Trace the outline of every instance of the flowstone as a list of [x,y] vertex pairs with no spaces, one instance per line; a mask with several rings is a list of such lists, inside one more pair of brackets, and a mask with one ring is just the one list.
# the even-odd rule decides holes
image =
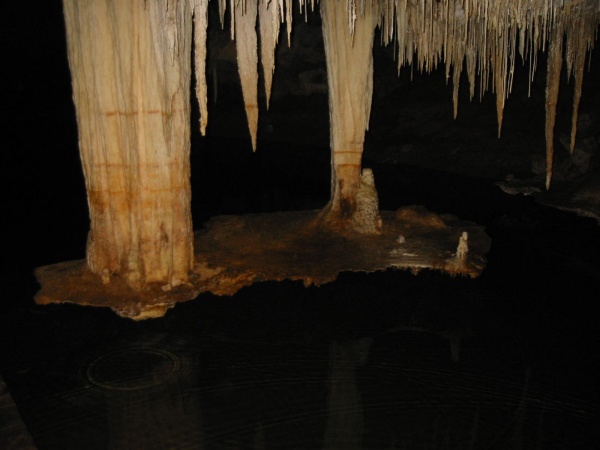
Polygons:
[[[104,284],[102,276],[90,273],[84,260],[57,264],[37,269],[36,275],[43,287],[36,297],[37,304],[62,303],[109,307],[122,316],[137,320],[161,316],[178,302],[190,300],[207,291],[217,295],[233,295],[242,288],[258,282],[290,280],[300,280],[307,286],[316,286],[335,281],[341,272],[375,272],[391,268],[409,270],[416,273],[424,269],[438,270],[452,275],[479,276],[485,266],[485,255],[489,249],[491,241],[481,226],[449,215],[437,215],[422,207],[410,206],[394,211],[380,211],[381,231],[375,234],[352,232],[341,234],[323,227],[319,221],[319,211],[307,211],[215,217],[208,222],[203,230],[195,233],[195,265],[187,284],[172,287],[151,285],[141,292],[134,291],[123,281],[113,277],[109,284]],[[457,242],[468,233],[468,252],[457,252]]]

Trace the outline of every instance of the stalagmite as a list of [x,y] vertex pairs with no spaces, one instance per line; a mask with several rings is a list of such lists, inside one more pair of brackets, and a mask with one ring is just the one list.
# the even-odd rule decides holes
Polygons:
[[190,168],[189,157],[191,14],[188,2],[159,1],[65,0],[64,5],[69,57],[79,132],[80,154],[85,174],[91,225],[87,247],[87,261],[92,272],[122,278],[134,289],[141,290],[149,283],[176,285],[186,282],[193,263],[193,235],[190,210]]
[[357,210],[355,214],[352,226],[355,231],[364,234],[380,234],[382,226],[382,220],[379,213],[379,202],[373,173],[371,169],[366,168],[362,170],[359,190],[357,194]]
[[460,236],[455,255],[457,259],[463,260],[466,259],[469,250],[468,249],[468,233],[466,232],[462,232],[461,236]]

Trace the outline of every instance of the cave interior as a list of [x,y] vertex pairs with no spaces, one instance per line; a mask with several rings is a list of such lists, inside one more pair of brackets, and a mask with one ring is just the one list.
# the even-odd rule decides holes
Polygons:
[[[196,243],[212,243],[215,253],[195,251],[202,289],[161,288],[147,297],[124,293],[117,280],[104,285],[102,275],[85,271],[68,289],[82,289],[85,301],[65,297],[65,282],[50,272],[59,285],[55,300],[41,301],[34,268],[59,268],[71,278],[85,260],[90,221],[61,2],[51,1],[32,14],[16,5],[9,43],[16,63],[5,86],[9,115],[6,140],[10,161],[8,215],[15,238],[8,241],[8,289],[3,301],[0,370],[0,439],[5,448],[366,448],[594,448],[600,401],[595,385],[599,376],[596,302],[600,286],[600,156],[600,76],[598,51],[586,52],[577,120],[577,138],[570,150],[575,80],[561,63],[553,139],[552,181],[548,187],[547,118],[548,53],[540,50],[535,73],[517,54],[511,92],[503,101],[502,131],[499,137],[497,93],[479,91],[482,81],[477,78],[472,99],[466,65],[457,84],[443,62],[421,71],[418,59],[398,70],[397,43],[384,44],[381,27],[374,32],[372,98],[361,166],[373,170],[382,224],[395,224],[387,239],[395,246],[373,263],[381,237],[311,228],[332,198],[331,138],[326,59],[319,10],[294,11],[290,45],[282,23],[270,95],[264,90],[262,66],[258,70],[256,136],[253,145],[230,28],[210,24],[207,30],[206,91],[208,117],[203,136],[194,75],[190,91],[190,212]],[[468,229],[471,262],[453,273],[462,232]],[[446,238],[442,255],[422,266],[411,256]],[[290,236],[283,224],[313,233],[307,241]],[[209,24],[219,22],[218,3],[208,2]],[[128,317],[163,316],[154,320],[132,321],[113,313]],[[252,270],[258,260],[269,271]],[[205,281],[218,271],[210,290]],[[161,294],[160,307],[147,309]],[[248,261],[242,268],[236,250]],[[76,303],[107,307],[87,308]]]

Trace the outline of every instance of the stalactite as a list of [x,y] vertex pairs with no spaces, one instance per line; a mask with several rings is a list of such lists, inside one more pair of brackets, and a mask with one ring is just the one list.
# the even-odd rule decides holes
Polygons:
[[578,112],[582,91],[583,75],[585,64],[585,57],[588,50],[591,50],[593,43],[592,37],[595,35],[593,27],[593,23],[580,16],[571,21],[566,32],[566,52],[567,77],[573,76],[574,80],[573,103],[571,134],[570,145],[570,153],[574,151],[578,117]]
[[273,0],[269,1],[261,1],[259,4],[259,18],[260,32],[261,54],[261,62],[263,70],[267,110],[269,107],[273,74],[275,69],[275,51],[278,40],[280,29],[279,9]]
[[585,54],[578,54],[575,58],[573,70],[574,82],[573,105],[570,144],[569,151],[573,154],[575,146],[577,127],[579,106],[582,92],[583,76],[583,72],[585,64]]
[[[346,23],[353,37],[356,20],[361,20],[367,7],[376,5],[378,10],[376,21],[381,29],[381,40],[384,45],[394,42],[397,53],[398,70],[407,65],[427,72],[435,69],[443,61],[446,65],[446,77],[452,76],[454,115],[458,114],[458,98],[460,79],[464,63],[469,84],[470,98],[474,97],[477,84],[480,100],[490,87],[495,92],[499,135],[502,126],[505,101],[511,91],[517,54],[525,61],[529,61],[530,74],[527,81],[531,85],[537,66],[538,52],[551,48],[556,59],[559,45],[555,40],[567,39],[565,60],[568,74],[573,74],[575,82],[571,139],[572,149],[575,141],[577,114],[581,93],[583,69],[586,53],[592,49],[600,19],[600,2],[595,0],[337,0],[343,3]],[[251,16],[260,1],[261,58],[264,71],[268,105],[272,73],[275,66],[273,56],[280,23],[286,21],[288,45],[291,39],[294,0],[229,0],[232,36],[243,42],[237,45],[251,58],[240,58],[245,67],[240,69],[250,129],[254,130],[257,114],[254,93],[256,67],[253,57],[256,38]],[[550,100],[547,104],[548,131],[553,130],[554,111]],[[548,77],[550,95],[557,88],[559,80]],[[227,0],[218,0],[221,21],[224,17]],[[301,12],[308,10],[308,0],[297,0]],[[549,138],[548,161],[550,161],[551,139]],[[202,65],[197,62],[196,67],[201,71]],[[314,0],[309,3],[314,9]],[[253,146],[256,138],[253,133]]]
[[218,0],[219,12],[220,24],[222,29],[224,29],[225,21],[225,15],[227,3],[227,0]]
[[[195,61],[201,130],[204,134],[207,122],[206,55],[208,0],[63,0],[68,50],[79,133],[79,144],[90,212],[90,230],[87,246],[87,272],[79,263],[41,271],[43,280],[55,286],[42,296],[44,303],[58,291],[80,286],[82,278],[98,284],[103,291],[80,291],[82,304],[97,304],[98,298],[110,293],[110,304],[126,316],[140,318],[162,315],[175,299],[193,298],[202,290],[194,262],[194,237],[191,218],[190,151],[190,92],[192,35],[196,45]],[[372,172],[361,170],[363,144],[370,114],[373,85],[373,44],[375,27],[380,25],[382,44],[394,43],[400,70],[405,64],[423,71],[432,71],[443,61],[448,78],[452,72],[454,111],[456,116],[461,72],[465,64],[472,98],[477,79],[480,97],[490,88],[494,90],[500,131],[505,102],[512,85],[517,51],[530,65],[529,84],[533,79],[540,51],[549,51],[546,84],[546,121],[547,189],[551,182],[557,100],[564,60],[568,77],[574,75],[574,87],[571,147],[573,152],[586,54],[592,49],[600,21],[600,0],[320,0],[328,77],[332,179],[330,204],[318,215],[321,224],[333,224],[336,231],[375,235],[384,234]],[[232,39],[236,40],[239,72],[252,145],[256,150],[258,115],[258,54],[256,25],[260,2],[261,53],[268,99],[275,61],[273,57],[280,25],[285,20],[290,45],[294,0],[217,0],[222,27],[228,5]],[[118,306],[120,289],[135,292],[126,307]],[[467,256],[467,232],[457,250],[457,256]],[[300,11],[306,13],[308,0],[298,0]],[[192,33],[192,15],[196,26]]]
[[255,152],[256,145],[258,122],[258,54],[256,28],[257,8],[257,0],[242,0],[237,5],[233,14],[235,25],[235,32],[238,37],[236,41],[238,68],[240,76],[247,120],[252,142],[252,147]]
[[196,96],[198,100],[200,109],[200,130],[202,135],[205,135],[208,118],[207,96],[208,97],[206,77],[207,32],[208,18],[207,14],[208,6],[208,0],[194,0],[194,38],[195,52],[194,59],[195,63],[196,85]]
[[236,8],[236,0],[230,0],[230,10],[231,24],[230,29],[231,39],[234,40],[236,36],[235,30],[236,16],[235,12]]
[[291,46],[292,21],[293,5],[293,0],[285,0],[286,23],[287,27],[287,36],[288,46]]
[[563,44],[561,23],[557,23],[554,29],[548,52],[546,91],[546,123],[545,127],[546,147],[546,190],[550,185],[552,174],[552,169],[554,154],[554,130],[556,114],[556,107],[558,98],[560,82],[560,77],[563,59]]

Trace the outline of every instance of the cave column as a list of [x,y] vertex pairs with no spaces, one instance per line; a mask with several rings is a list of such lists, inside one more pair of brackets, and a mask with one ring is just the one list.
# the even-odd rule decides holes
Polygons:
[[364,1],[364,13],[357,12],[352,33],[349,23],[349,14],[347,2],[336,0],[321,0],[320,4],[327,69],[329,100],[331,163],[332,172],[331,187],[331,200],[325,210],[325,221],[336,226],[344,226],[352,220],[357,211],[357,197],[361,184],[361,164],[364,140],[369,120],[373,87],[373,62],[372,49],[377,17],[376,11],[377,7],[376,2]]
[[106,284],[116,275],[136,290],[141,290],[151,282],[171,286],[186,282],[193,263],[193,232],[191,220],[190,151],[190,93],[192,15],[189,1],[168,0],[63,0],[69,59],[79,135],[79,149],[85,178],[91,223],[87,246],[87,261],[90,269],[103,277]]

